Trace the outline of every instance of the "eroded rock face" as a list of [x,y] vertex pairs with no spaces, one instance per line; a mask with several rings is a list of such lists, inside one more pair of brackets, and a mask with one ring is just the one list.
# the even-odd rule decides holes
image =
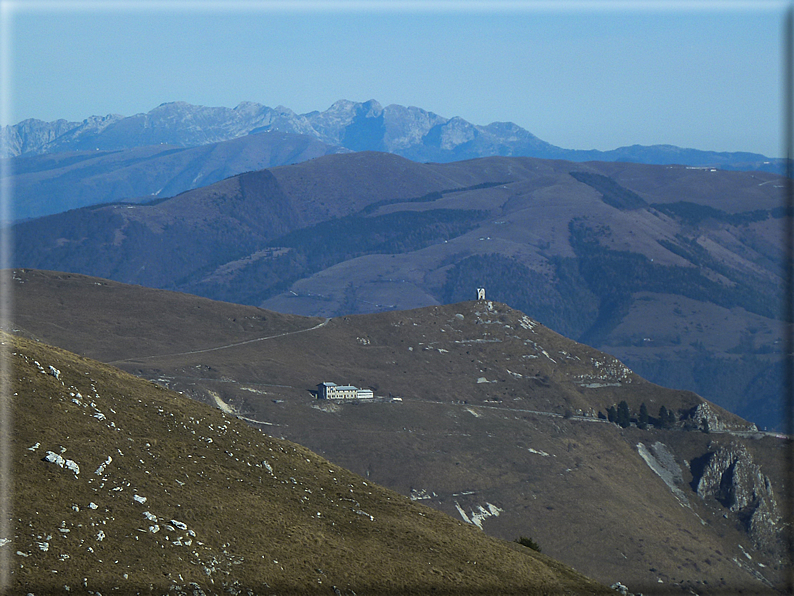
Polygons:
[[690,508],[690,504],[685,494],[677,485],[683,482],[683,476],[681,468],[675,460],[674,456],[667,446],[660,442],[656,442],[651,446],[650,450],[642,443],[637,443],[637,449],[639,454],[646,463],[665,483],[682,505]]
[[708,458],[697,483],[697,494],[702,498],[713,497],[742,520],[750,536],[758,548],[767,548],[773,546],[778,537],[780,526],[780,515],[770,480],[753,461],[749,452],[741,445],[733,443],[729,446],[719,446]]

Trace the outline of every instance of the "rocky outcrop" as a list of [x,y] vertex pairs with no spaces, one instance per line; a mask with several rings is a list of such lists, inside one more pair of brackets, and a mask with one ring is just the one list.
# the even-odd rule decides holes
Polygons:
[[718,414],[713,405],[707,402],[702,402],[690,410],[685,417],[683,424],[685,428],[692,429],[699,429],[705,432],[722,432],[734,430],[749,432],[755,432],[758,430],[755,424],[742,420],[727,421]]
[[703,402],[694,408],[690,415],[691,421],[700,429],[711,432],[718,432],[726,430],[726,426],[722,420],[717,415],[708,403]]
[[[751,455],[743,445],[733,443],[728,446],[719,446],[699,463],[703,466],[696,487],[697,494],[704,499],[712,497],[733,513],[737,515],[744,525],[748,533],[758,548],[769,548],[777,541],[780,529],[780,515],[770,480],[754,462]],[[700,466],[694,465],[693,472]]]

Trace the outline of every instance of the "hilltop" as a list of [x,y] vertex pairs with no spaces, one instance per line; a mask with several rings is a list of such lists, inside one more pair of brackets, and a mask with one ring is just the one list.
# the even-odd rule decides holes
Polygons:
[[219,411],[107,366],[40,343],[3,335],[14,371],[13,396],[14,436],[12,441],[14,537],[0,546],[11,559],[11,590],[15,593],[307,594],[608,594],[612,592],[531,549],[491,538],[476,529],[347,471],[299,445],[268,436]]
[[[481,528],[486,534],[507,540],[530,535],[546,553],[607,585],[618,581],[641,593],[772,593],[786,564],[779,536],[783,483],[782,457],[786,443],[691,392],[669,390],[647,382],[611,356],[558,335],[524,313],[495,302],[476,301],[404,311],[330,318],[306,318],[71,274],[15,271],[16,333],[94,357],[233,414],[271,436],[295,441],[366,478]],[[324,380],[372,389],[375,400],[319,401],[313,391]],[[625,401],[635,422],[623,429],[604,420],[607,409]],[[639,413],[644,403],[650,414],[649,427],[640,429]],[[658,419],[662,405],[675,419],[666,425]]]

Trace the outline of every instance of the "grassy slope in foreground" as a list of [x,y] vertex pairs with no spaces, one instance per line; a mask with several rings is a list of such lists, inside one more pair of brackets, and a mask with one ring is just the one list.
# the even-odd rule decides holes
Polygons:
[[[198,587],[207,593],[306,594],[530,594],[613,593],[553,560],[524,547],[490,538],[479,530],[365,480],[298,445],[267,436],[220,412],[113,368],[52,347],[5,335],[13,369],[14,542],[2,546],[11,557],[12,593],[198,593]],[[44,460],[48,451],[61,456],[66,466]],[[69,468],[70,460],[79,466],[79,473]]]

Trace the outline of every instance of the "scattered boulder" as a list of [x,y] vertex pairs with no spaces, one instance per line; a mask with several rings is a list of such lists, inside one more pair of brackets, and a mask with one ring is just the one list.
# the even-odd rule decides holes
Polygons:
[[619,593],[623,596],[627,596],[629,595],[628,588],[620,582],[616,582],[610,586],[611,588]]
[[63,458],[64,457],[51,451],[47,451],[43,459],[43,460],[57,465],[62,468],[68,469],[74,472],[75,475],[79,475],[79,465],[75,461]]

